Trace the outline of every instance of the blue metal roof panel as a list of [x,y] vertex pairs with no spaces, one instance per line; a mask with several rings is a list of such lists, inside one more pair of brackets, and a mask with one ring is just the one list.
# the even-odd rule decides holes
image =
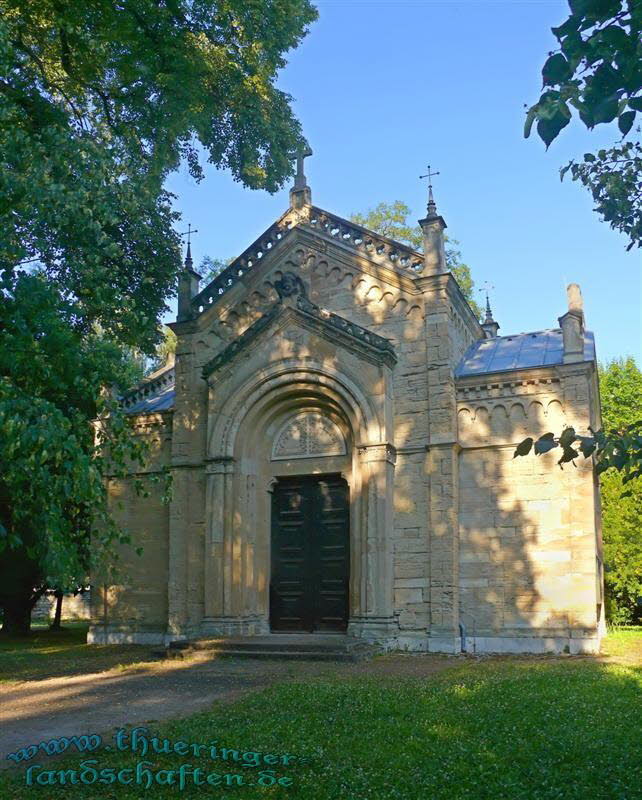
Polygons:
[[[481,340],[472,344],[465,353],[455,372],[456,377],[508,371],[560,364],[563,364],[563,342],[561,329],[548,329],[546,330]],[[586,331],[585,336],[584,357],[585,361],[595,361],[594,338],[592,332]]]
[[126,413],[148,413],[168,410],[173,408],[175,400],[175,388],[171,386],[156,394],[151,395],[126,408]]

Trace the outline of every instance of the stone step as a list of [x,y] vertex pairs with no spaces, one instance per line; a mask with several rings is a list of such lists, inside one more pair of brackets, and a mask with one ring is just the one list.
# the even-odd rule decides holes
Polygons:
[[[248,649],[238,650],[227,649],[219,651],[211,651],[219,658],[231,658],[265,660],[285,660],[300,661],[305,660],[330,662],[353,662],[361,660],[356,653],[344,652],[329,652],[324,650],[316,651],[303,651],[299,652],[292,650],[281,651],[275,650],[252,650]],[[210,651],[199,651],[202,653]]]
[[339,635],[325,635],[276,634],[268,636],[258,636],[200,639],[189,641],[172,642],[166,649],[154,653],[157,657],[171,659],[181,659],[195,657],[203,659],[208,656],[262,659],[334,661],[361,661],[372,657],[378,653],[380,649],[361,640]]
[[369,645],[359,642],[320,642],[274,641],[252,641],[253,637],[246,640],[231,640],[227,639],[211,640],[196,640],[190,643],[192,649],[200,651],[204,650],[221,652],[229,650],[239,651],[246,650],[255,650],[281,652],[314,652],[343,653],[361,649]]

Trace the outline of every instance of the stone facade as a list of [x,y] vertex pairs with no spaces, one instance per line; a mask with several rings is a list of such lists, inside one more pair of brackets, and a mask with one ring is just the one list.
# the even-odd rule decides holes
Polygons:
[[171,504],[162,504],[159,490],[146,499],[136,497],[129,482],[112,482],[111,493],[123,506],[114,512],[144,550],[143,557],[127,556],[129,568],[122,586],[94,587],[90,642],[160,642],[197,637],[268,633],[271,625],[274,491],[295,476],[343,476],[349,491],[349,573],[346,633],[395,648],[441,652],[595,652],[603,626],[599,496],[590,461],[559,471],[554,454],[512,459],[518,441],[572,424],[579,432],[600,424],[595,357],[576,294],[558,329],[501,338],[490,314],[482,327],[446,267],[443,251],[444,222],[431,201],[424,221],[424,255],[311,205],[310,190],[299,177],[288,212],[201,292],[189,257],[180,285],[176,360],[122,400],[154,448],[149,472],[168,466],[174,479]]

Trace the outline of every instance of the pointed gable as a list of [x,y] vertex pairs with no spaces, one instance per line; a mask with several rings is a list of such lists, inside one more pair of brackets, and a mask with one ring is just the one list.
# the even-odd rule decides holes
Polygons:
[[414,278],[422,264],[422,256],[409,247],[312,205],[301,213],[289,209],[224,270],[196,295],[191,301],[193,317],[197,317],[218,301],[241,280],[253,274],[267,261],[272,262],[275,255],[285,251],[284,245],[292,239],[292,232],[298,229],[369,261],[378,267],[382,267],[401,277]]

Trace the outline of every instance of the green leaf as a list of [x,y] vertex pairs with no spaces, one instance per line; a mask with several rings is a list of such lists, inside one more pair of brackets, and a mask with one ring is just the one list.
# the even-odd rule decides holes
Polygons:
[[524,138],[528,138],[531,133],[533,123],[537,117],[537,111],[535,106],[528,110],[524,126]]
[[642,111],[642,95],[641,97],[631,98],[627,101],[630,108],[636,111]]
[[537,132],[548,148],[557,136],[561,130],[569,124],[569,117],[560,113],[558,113],[550,119],[539,119],[537,125]]
[[564,463],[573,462],[574,464],[574,459],[578,457],[579,455],[578,451],[573,448],[571,446],[563,448],[563,454],[557,462],[561,469]]
[[632,127],[637,113],[633,110],[622,113],[618,119],[618,126],[624,137],[628,134]]
[[576,433],[574,427],[565,428],[559,438],[559,444],[564,448],[568,447],[575,441],[576,437]]
[[538,455],[544,454],[557,447],[558,445],[554,438],[554,433],[548,432],[540,437],[535,443],[534,450],[535,454]]
[[518,444],[516,448],[514,453],[513,458],[520,456],[524,456],[528,454],[532,448],[533,442],[533,437],[528,437]]
[[612,95],[605,98],[592,108],[592,114],[593,120],[595,124],[611,122],[617,116],[618,110],[618,95]]
[[565,81],[571,76],[571,70],[568,61],[562,53],[556,53],[549,57],[545,63],[542,72],[543,81],[544,85],[556,85]]
[[583,456],[586,458],[590,457],[596,449],[597,443],[593,437],[579,437],[580,445],[580,450]]

